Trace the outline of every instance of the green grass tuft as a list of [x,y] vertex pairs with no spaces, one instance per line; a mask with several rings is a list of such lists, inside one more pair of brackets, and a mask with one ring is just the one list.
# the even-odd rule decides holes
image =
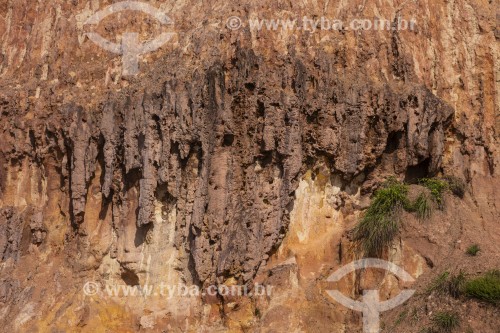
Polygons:
[[429,294],[433,292],[442,293],[447,291],[448,290],[447,286],[448,280],[450,273],[446,271],[441,274],[435,279],[432,282],[430,286],[429,286],[426,291],[428,295]]
[[463,293],[465,287],[466,279],[465,273],[462,271],[460,271],[459,274],[451,276],[448,282],[448,290],[451,296],[455,298],[459,298]]
[[461,271],[457,275],[452,275],[448,272],[445,272],[436,277],[426,291],[427,294],[434,292],[441,294],[449,293],[453,298],[459,298],[464,292],[466,280],[465,272]]
[[380,255],[385,246],[390,244],[399,231],[400,221],[400,215],[402,208],[409,206],[409,201],[407,197],[408,191],[408,186],[392,178],[383,184],[382,188],[376,191],[372,203],[363,216],[359,224],[354,230],[354,239],[360,242],[366,256],[376,256]]
[[441,210],[443,207],[443,193],[450,187],[447,181],[431,178],[420,179],[419,183],[430,190],[431,198],[425,193],[421,193],[413,203],[408,198],[408,186],[391,176],[375,193],[371,204],[362,216],[361,220],[353,231],[354,240],[359,244],[365,256],[380,256],[384,248],[392,243],[394,237],[398,234],[401,222],[401,213],[403,209],[409,212],[414,212],[420,220],[429,219],[432,213],[432,201],[436,202]]
[[474,298],[490,303],[500,305],[500,270],[493,270],[484,274],[483,276],[467,281],[465,285],[465,294],[470,297]]
[[447,182],[446,181],[434,178],[424,178],[419,180],[419,183],[430,190],[433,199],[438,205],[442,210],[443,207],[443,195],[446,190],[449,186]]
[[430,218],[430,217],[432,213],[432,208],[431,204],[428,199],[428,197],[425,193],[421,193],[417,198],[413,204],[411,210],[415,212],[418,218],[418,219],[423,220]]
[[438,312],[432,316],[432,322],[437,329],[443,332],[452,332],[454,328],[458,327],[460,325],[460,321],[458,316],[456,313],[444,311],[442,312]]
[[467,248],[466,253],[471,256],[476,256],[480,249],[479,245],[475,244]]

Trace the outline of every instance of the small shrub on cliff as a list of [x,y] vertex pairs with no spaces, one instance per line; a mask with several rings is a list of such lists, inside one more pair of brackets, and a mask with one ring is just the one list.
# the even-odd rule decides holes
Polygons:
[[369,256],[377,256],[382,252],[383,248],[391,243],[399,231],[400,219],[400,213],[403,208],[409,206],[407,195],[409,187],[393,178],[391,178],[383,184],[382,188],[375,192],[374,198],[371,204],[365,213],[362,219],[354,231],[354,239],[360,242],[365,254]]
[[419,180],[419,183],[430,190],[433,200],[437,203],[440,208],[443,208],[443,195],[449,185],[446,181],[434,178],[424,178]]
[[452,332],[453,329],[459,326],[460,322],[459,318],[457,314],[452,312],[442,311],[444,312],[437,312],[432,318],[432,322],[437,329],[442,332]]
[[498,305],[500,305],[500,270],[493,270],[484,274],[483,276],[467,281],[465,285],[465,292],[467,296],[481,300],[487,302]]
[[467,248],[466,253],[471,256],[476,256],[480,249],[479,245],[475,244]]
[[463,198],[465,194],[466,185],[464,181],[462,179],[452,176],[447,176],[443,178],[447,181],[450,191],[455,195],[460,198]]

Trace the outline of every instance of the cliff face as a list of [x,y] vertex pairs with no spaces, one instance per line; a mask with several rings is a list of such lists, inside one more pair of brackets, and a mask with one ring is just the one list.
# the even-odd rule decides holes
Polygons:
[[[88,17],[112,3],[108,1],[52,1],[23,3],[13,0],[2,0],[0,7],[0,98],[2,127],[0,131],[0,303],[0,321],[17,331],[58,329],[127,331],[168,328],[172,330],[278,330],[287,322],[290,330],[306,331],[334,327],[339,331],[351,331],[360,326],[356,316],[326,301],[317,282],[352,257],[341,250],[350,245],[346,234],[369,201],[370,195],[387,175],[410,181],[423,176],[452,175],[470,183],[465,202],[453,201],[441,217],[445,221],[460,220],[462,233],[451,240],[444,236],[459,226],[445,222],[446,229],[421,231],[443,236],[447,241],[435,240],[432,253],[404,232],[392,260],[407,265],[414,275],[423,275],[438,262],[445,267],[447,249],[460,250],[457,239],[485,237],[491,241],[483,250],[492,256],[481,269],[498,265],[498,203],[499,55],[494,1],[432,1],[350,2],[306,1],[299,4],[277,1],[270,4],[182,1],[149,1],[176,22],[167,29],[176,36],[160,49],[140,57],[138,76],[123,76],[121,57],[100,48],[86,37]],[[85,281],[137,284],[179,283],[201,286],[259,281],[287,287],[264,301],[251,298],[198,298],[169,300],[136,298],[96,300],[85,297],[80,290]],[[354,31],[252,30],[245,22],[239,31],[225,27],[228,16],[247,18],[329,17],[342,19],[382,17],[397,23],[397,17],[417,20],[415,31]],[[152,38],[164,28],[141,12],[125,12],[105,18],[96,29],[111,41],[127,31],[139,31],[142,39]],[[463,216],[469,216],[480,229],[464,226]],[[318,321],[308,321],[297,314],[302,309]],[[388,290],[395,290],[398,283],[393,281]],[[488,322],[481,332],[494,327]]]

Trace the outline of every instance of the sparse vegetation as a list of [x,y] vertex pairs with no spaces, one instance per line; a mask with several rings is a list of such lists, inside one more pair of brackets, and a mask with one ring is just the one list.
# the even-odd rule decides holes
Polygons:
[[462,179],[452,176],[446,176],[444,178],[448,184],[448,186],[451,192],[455,195],[460,198],[463,198],[465,194],[466,185],[464,181]]
[[410,314],[410,319],[412,323],[417,323],[420,317],[419,313],[418,312],[417,308],[413,308],[411,313]]
[[405,207],[409,206],[409,202],[407,196],[408,186],[392,178],[391,178],[383,184],[382,188],[375,192],[374,198],[370,206],[365,213],[361,221],[354,231],[354,239],[361,242],[362,247],[366,255],[371,256],[375,256],[380,254],[385,246],[391,243],[393,239],[399,231],[400,221],[400,211]]
[[406,318],[408,315],[408,310],[406,310],[402,311],[399,315],[398,318],[395,323],[395,326],[397,326],[401,324]]
[[474,298],[490,303],[497,305],[500,305],[500,270],[493,270],[486,273],[482,276],[468,281],[465,284],[465,294],[470,297]]
[[441,312],[438,312],[432,316],[432,322],[437,329],[442,332],[452,332],[454,328],[458,327],[460,323],[459,317],[456,313],[445,311]]
[[463,271],[460,271],[459,274],[451,276],[448,283],[448,290],[451,296],[458,299],[463,292],[465,285],[466,281],[466,277]]
[[428,199],[428,197],[425,193],[421,193],[412,205],[412,211],[414,211],[419,219],[424,220],[430,218],[430,217],[432,213],[432,207]]
[[466,281],[466,277],[464,272],[460,270],[459,274],[453,275],[448,272],[445,272],[439,275],[431,284],[427,289],[427,294],[434,292],[441,294],[447,293],[456,298],[460,297],[463,293]]
[[435,332],[432,328],[428,327],[424,327],[420,329],[419,333],[435,333]]
[[458,298],[463,295],[496,305],[500,305],[500,270],[492,270],[481,276],[467,281],[466,274],[462,271],[455,275],[451,275],[449,272],[445,272],[436,277],[427,289],[426,294],[428,295],[434,292],[441,294],[447,293],[453,297]]
[[480,249],[479,245],[475,244],[467,248],[466,253],[471,256],[476,256],[480,250]]
[[443,195],[446,190],[449,186],[447,182],[446,181],[434,178],[424,178],[419,180],[419,183],[423,186],[427,188],[431,191],[431,195],[433,199],[438,205],[442,210],[443,206]]
[[442,293],[447,291],[448,290],[447,285],[450,274],[449,272],[443,272],[443,273],[439,275],[436,279],[434,279],[430,286],[426,289],[427,294],[434,292]]
[[420,193],[413,203],[408,198],[408,185],[398,181],[395,177],[391,177],[384,183],[380,189],[375,192],[371,205],[367,209],[359,223],[353,231],[354,240],[357,241],[365,256],[376,256],[380,255],[385,247],[391,243],[399,231],[401,220],[400,215],[403,209],[409,212],[414,212],[421,221],[430,218],[433,208],[432,202],[436,203],[441,210],[444,202],[443,197],[444,193],[448,188],[453,189],[459,194],[463,192],[465,188],[464,183],[457,178],[449,177],[453,185],[444,180],[433,178],[424,178],[419,180],[419,184],[427,188],[430,192],[430,196],[426,193]]

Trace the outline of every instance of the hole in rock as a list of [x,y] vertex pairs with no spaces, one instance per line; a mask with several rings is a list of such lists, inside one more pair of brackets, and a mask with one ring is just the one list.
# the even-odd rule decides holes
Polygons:
[[139,285],[139,278],[137,275],[137,274],[130,270],[126,269],[124,269],[121,274],[121,277],[124,282],[128,285],[130,286],[134,286]]
[[234,135],[232,134],[225,134],[223,140],[223,146],[231,146],[233,144],[234,140]]
[[394,152],[398,149],[400,142],[403,136],[403,132],[393,132],[389,134],[387,141],[385,152],[388,154],[390,154]]
[[417,179],[425,178],[429,176],[429,171],[430,159],[427,159],[415,166],[411,166],[407,168],[405,176],[405,182],[410,183],[415,183],[419,180]]

